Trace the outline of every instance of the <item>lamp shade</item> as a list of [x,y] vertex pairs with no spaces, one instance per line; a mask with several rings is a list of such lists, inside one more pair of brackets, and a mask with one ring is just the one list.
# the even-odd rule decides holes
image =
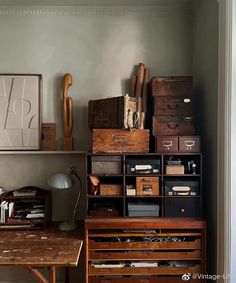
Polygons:
[[60,189],[66,189],[72,187],[74,183],[72,177],[69,175],[65,173],[58,173],[52,176],[48,179],[48,185],[53,188]]

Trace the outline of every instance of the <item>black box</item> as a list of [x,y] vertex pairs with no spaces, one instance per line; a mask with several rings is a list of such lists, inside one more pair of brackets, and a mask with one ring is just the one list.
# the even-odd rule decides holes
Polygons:
[[167,196],[196,196],[200,195],[200,185],[198,180],[175,180],[171,179],[173,180],[165,180],[164,185],[164,194]]
[[160,174],[160,159],[141,159],[135,158],[131,159],[131,158],[126,160],[126,170],[127,174]]
[[201,217],[201,210],[200,199],[198,198],[189,198],[179,197],[181,198],[173,197],[174,198],[169,197],[164,199],[164,216],[167,217]]

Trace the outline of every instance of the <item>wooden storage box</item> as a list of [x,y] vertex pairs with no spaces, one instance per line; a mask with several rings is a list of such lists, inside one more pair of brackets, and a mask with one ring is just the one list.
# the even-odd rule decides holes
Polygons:
[[159,195],[159,177],[136,177],[136,185],[137,195]]
[[110,129],[92,129],[92,153],[123,153],[136,152],[145,153],[149,152],[149,130],[136,130],[128,131],[130,130]]
[[[2,212],[0,208],[0,230],[7,229],[45,229],[47,225],[51,222],[51,191],[46,190],[31,186],[27,186],[13,192],[7,192],[6,194],[0,195],[0,204],[5,201],[6,207],[2,207]],[[40,214],[42,215],[37,215],[31,212],[33,206],[37,205],[41,206],[40,207]],[[11,214],[10,212],[10,216],[8,212],[10,206]],[[32,191],[36,191],[35,195],[31,190]]]
[[191,76],[173,76],[171,77],[156,77],[152,78],[151,83],[151,87],[152,95],[155,96],[191,96],[193,92],[193,80]]
[[135,125],[128,125],[128,114],[132,112],[134,116],[137,111],[137,97],[121,96],[120,97],[106,98],[105,99],[91,100],[90,99],[88,107],[89,117],[89,126],[91,129],[100,128],[117,128],[119,129],[131,127],[132,129]]
[[192,117],[168,116],[153,116],[153,126],[152,130],[154,136],[169,135],[193,135],[194,133],[193,119]]
[[122,185],[118,184],[100,184],[100,195],[105,196],[111,195],[112,196],[117,196],[122,195]]
[[41,146],[41,150],[49,151],[50,150],[55,150],[56,148],[56,123],[42,123],[42,137]]
[[122,157],[120,156],[91,156],[91,170],[92,174],[105,174],[103,175],[110,174],[118,174],[116,175],[122,174]]
[[156,139],[156,152],[177,152],[178,150],[178,137],[176,136],[157,136]]
[[201,151],[201,147],[200,136],[156,136],[155,139],[155,148],[156,152],[184,152],[189,153],[194,152],[192,153],[197,153]]
[[166,170],[166,174],[175,175],[180,175],[184,174],[184,165],[167,165],[165,166]]
[[180,136],[179,139],[179,151],[182,152],[200,152],[201,148],[200,143],[200,136]]
[[167,116],[173,116],[177,115],[178,116],[192,116],[193,112],[192,99],[190,96],[178,96],[180,97],[174,96],[167,96],[169,97],[163,96],[155,96],[154,99],[154,115]]

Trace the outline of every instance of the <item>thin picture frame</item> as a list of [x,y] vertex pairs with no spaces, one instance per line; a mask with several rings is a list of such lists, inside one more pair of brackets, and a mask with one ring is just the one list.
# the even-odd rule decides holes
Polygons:
[[42,74],[0,74],[0,150],[40,150],[41,138],[41,113],[42,91]]

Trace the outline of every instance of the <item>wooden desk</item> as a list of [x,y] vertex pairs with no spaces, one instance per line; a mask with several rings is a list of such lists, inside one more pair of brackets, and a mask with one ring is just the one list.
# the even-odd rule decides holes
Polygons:
[[[0,231],[0,266],[21,266],[27,269],[36,279],[39,283],[56,283],[56,267],[66,267],[65,282],[69,282],[69,274],[68,267],[77,266],[82,246],[82,241],[78,231],[72,232],[61,232],[54,228],[50,228],[43,231],[36,230],[14,231]],[[36,268],[41,266],[48,267],[49,279],[46,279],[44,275]]]

